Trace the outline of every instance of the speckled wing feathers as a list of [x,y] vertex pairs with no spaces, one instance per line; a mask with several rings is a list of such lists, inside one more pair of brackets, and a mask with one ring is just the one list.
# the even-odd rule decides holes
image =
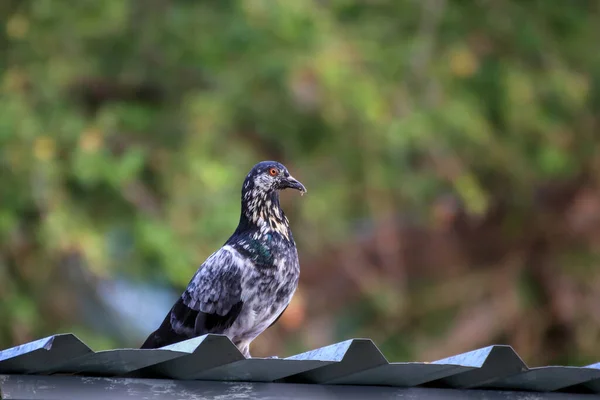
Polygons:
[[210,333],[220,332],[230,327],[238,316],[243,306],[241,280],[244,261],[228,246],[224,246],[205,261],[193,277],[184,293],[172,308],[160,327],[147,339],[142,348],[156,348],[188,338]]
[[193,309],[199,311],[209,314],[216,314],[220,316],[226,315],[237,302],[241,300],[242,287],[241,286],[242,270],[244,266],[244,262],[236,251],[227,246],[225,246],[210,256],[196,273],[190,282],[182,297],[184,304]]

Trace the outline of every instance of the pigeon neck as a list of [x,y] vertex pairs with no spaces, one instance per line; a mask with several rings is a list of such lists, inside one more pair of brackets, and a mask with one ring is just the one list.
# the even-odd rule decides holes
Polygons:
[[276,232],[288,240],[290,240],[289,224],[288,220],[280,206],[279,197],[279,193],[276,191],[258,193],[249,191],[242,196],[242,210],[239,229],[244,227],[258,229],[259,233],[266,234]]

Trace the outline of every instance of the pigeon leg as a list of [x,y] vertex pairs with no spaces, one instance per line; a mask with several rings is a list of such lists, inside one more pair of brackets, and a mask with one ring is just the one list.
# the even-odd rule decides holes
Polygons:
[[240,344],[238,347],[243,356],[247,358],[248,359],[252,358],[249,351],[249,343],[243,343],[245,344]]

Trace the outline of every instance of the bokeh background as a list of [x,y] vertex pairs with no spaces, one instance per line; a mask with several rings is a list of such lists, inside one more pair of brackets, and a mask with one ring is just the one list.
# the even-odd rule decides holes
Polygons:
[[102,1],[2,0],[0,8],[0,349],[60,332],[73,332],[96,349],[138,345],[155,329],[200,264],[229,237],[238,223],[241,181],[255,162],[271,158],[282,162],[309,188],[307,196],[284,192],[281,197],[298,245],[302,268],[300,288],[280,322],[257,339],[251,348],[254,356],[285,356],[355,337],[371,337],[391,361],[428,361],[492,344],[511,344],[530,365],[559,363],[581,365],[600,360],[600,170],[598,130],[600,105],[600,3],[596,1],[444,0],[330,0],[270,1],[108,0]]

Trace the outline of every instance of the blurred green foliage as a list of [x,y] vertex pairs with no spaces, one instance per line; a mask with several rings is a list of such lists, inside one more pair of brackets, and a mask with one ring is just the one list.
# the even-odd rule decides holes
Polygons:
[[[0,348],[64,330],[81,332],[82,339],[103,346],[137,343],[84,329],[75,281],[69,280],[62,266],[74,256],[80,257],[91,282],[117,275],[171,285],[181,291],[199,264],[227,238],[238,222],[240,183],[253,163],[267,158],[282,161],[309,189],[303,198],[282,195],[309,279],[303,281],[297,300],[299,327],[292,322],[264,333],[273,341],[257,341],[258,353],[301,351],[310,346],[361,335],[373,337],[391,359],[438,357],[494,342],[513,344],[532,361],[583,362],[600,360],[600,295],[597,229],[572,229],[575,212],[584,221],[597,221],[595,181],[599,176],[598,147],[600,4],[595,1],[565,1],[323,0],[289,1],[83,0],[76,2],[5,0],[0,6],[0,177]],[[452,223],[443,237],[463,255],[452,260],[440,256],[432,273],[415,278],[416,261],[389,262],[391,269],[342,267],[341,262],[323,262],[334,247],[341,253],[357,234],[356,221],[378,222],[405,215],[424,232],[439,231],[439,200],[446,195],[456,199],[449,218],[457,222],[456,209],[473,232],[494,232],[491,242],[503,250],[495,259],[469,255],[486,251],[486,235],[467,235]],[[317,308],[312,300],[334,295],[321,289],[356,270],[355,282],[339,288],[344,306]],[[556,183],[577,186],[560,207],[539,205],[564,189],[545,191],[539,188]],[[437,242],[424,242],[412,252],[442,254]],[[583,189],[586,207],[571,208]],[[509,293],[496,288],[504,276]],[[391,237],[408,249],[410,239]],[[447,272],[453,262],[459,272]]]

